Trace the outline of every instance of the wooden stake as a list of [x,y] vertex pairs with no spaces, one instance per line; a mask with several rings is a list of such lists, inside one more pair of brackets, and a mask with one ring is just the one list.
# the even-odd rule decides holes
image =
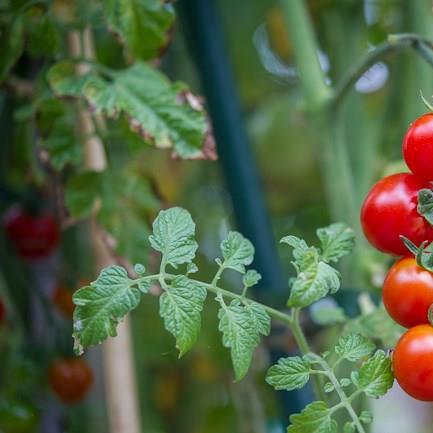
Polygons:
[[[141,429],[136,384],[130,321],[126,318],[118,327],[118,337],[110,338],[103,344],[103,353],[106,393],[110,427],[111,433],[140,433]],[[107,165],[105,152],[103,144],[96,132],[92,115],[88,109],[82,108],[79,111],[79,121],[80,135],[84,138],[86,168],[96,171],[104,171]],[[82,35],[75,31],[69,32],[69,48],[72,56],[90,59],[94,59],[94,51],[92,37],[90,29],[86,28]],[[114,260],[100,236],[96,221],[93,217],[91,224],[91,241],[96,263],[97,272],[107,266],[114,264]],[[89,68],[89,64],[82,63],[77,65],[78,73],[86,73]]]

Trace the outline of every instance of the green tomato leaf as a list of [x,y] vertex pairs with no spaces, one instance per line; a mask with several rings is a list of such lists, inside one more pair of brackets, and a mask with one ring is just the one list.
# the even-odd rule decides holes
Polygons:
[[254,256],[254,247],[250,241],[242,236],[238,231],[230,231],[226,239],[221,242],[221,249],[224,260],[224,267],[235,270],[241,273],[245,273],[245,267],[252,263]]
[[78,290],[73,296],[73,301],[76,306],[74,313],[74,324],[73,328],[74,348],[77,354],[81,354],[85,348],[100,343],[110,336],[117,336],[116,329],[118,323],[128,312],[137,307],[141,297],[140,291],[135,285],[135,281],[129,278],[125,269],[119,266],[112,266],[103,269],[96,281],[92,282],[90,286],[84,287]]
[[27,35],[27,44],[26,49],[32,56],[37,57],[48,55],[54,55],[58,49],[60,41],[59,38],[59,34],[53,21],[50,15],[43,12],[42,8],[35,7],[27,10],[25,17],[25,28]]
[[0,27],[0,82],[4,80],[22,53],[24,46],[24,30],[23,17],[19,14],[16,18],[12,19],[7,27]]
[[347,359],[352,362],[355,362],[363,358],[373,352],[375,346],[368,338],[364,336],[359,334],[354,334],[352,333],[347,335],[340,338],[335,348],[335,352],[341,358]]
[[277,364],[272,366],[268,371],[266,378],[266,382],[277,390],[284,390],[288,391],[301,388],[308,382],[310,375],[310,363],[298,356],[293,357],[283,358],[279,359]]
[[326,382],[324,386],[324,389],[325,393],[329,393],[333,391],[334,391],[335,387],[334,386],[331,382]]
[[433,224],[433,191],[429,189],[421,189],[418,193],[418,204],[417,209],[418,213],[424,217],[432,226]]
[[246,287],[251,287],[256,285],[261,279],[262,278],[260,274],[256,271],[252,269],[246,272],[243,276],[243,285]]
[[153,233],[149,238],[152,247],[163,255],[163,259],[169,264],[175,267],[179,264],[191,262],[194,258],[198,245],[195,239],[195,225],[188,211],[179,207],[176,207],[161,211],[153,223]]
[[174,25],[175,13],[173,5],[163,0],[104,0],[103,5],[108,27],[127,48],[133,57],[146,60],[158,57],[169,41],[171,28]]
[[335,293],[340,287],[340,276],[339,272],[324,262],[312,261],[310,265],[299,273],[292,285],[290,295],[288,302],[288,306],[295,307],[305,307],[310,305],[314,302],[324,297],[330,293]]
[[369,411],[365,410],[364,411],[363,410],[359,416],[360,421],[365,424],[369,424],[372,423],[373,419],[373,415]]
[[345,224],[343,223],[336,223],[327,227],[318,229],[317,231],[317,235],[321,242],[322,250],[321,258],[326,262],[337,262],[342,257],[350,253],[355,245],[355,238],[354,231]]
[[337,422],[331,418],[331,413],[325,402],[321,401],[316,401],[306,406],[304,410],[301,413],[292,415],[290,417],[291,424],[286,431],[289,433],[337,433],[338,429]]
[[295,260],[294,265],[298,272],[301,272],[315,263],[319,262],[319,251],[314,247],[309,247],[304,240],[290,235],[282,238],[280,242],[287,244],[293,248],[293,257]]
[[201,313],[207,293],[206,289],[195,283],[184,276],[176,276],[172,281],[169,286],[160,297],[160,314],[164,321],[165,328],[176,338],[176,346],[180,352],[179,356],[183,355],[193,346],[197,339],[201,326]]
[[219,329],[223,335],[223,346],[231,349],[231,356],[237,382],[244,377],[248,370],[251,362],[253,353],[260,341],[260,335],[268,335],[270,330],[270,318],[262,306],[254,303],[243,305],[237,300],[233,300],[229,306],[225,305],[221,307],[218,314],[219,322]]
[[83,75],[76,75],[76,66],[70,61],[63,61],[53,66],[47,73],[48,80],[55,94],[60,97],[68,96],[84,98],[92,108],[95,113],[115,118],[122,114],[128,119],[131,128],[143,138],[143,143],[152,143],[159,148],[170,148],[178,155],[183,158],[204,159],[216,159],[215,148],[205,113],[200,101],[183,85],[170,83],[162,73],[146,63],[137,62],[125,70],[109,71],[110,79],[102,78],[93,70]]
[[358,372],[352,372],[351,378],[353,383],[369,397],[373,398],[377,398],[385,394],[393,386],[394,377],[391,368],[391,358],[383,350],[378,350],[370,359],[363,363],[363,364]]

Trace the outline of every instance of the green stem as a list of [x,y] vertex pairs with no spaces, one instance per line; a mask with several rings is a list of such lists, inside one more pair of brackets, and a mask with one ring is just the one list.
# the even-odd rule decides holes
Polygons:
[[337,108],[341,103],[344,98],[358,80],[368,69],[391,53],[404,49],[412,49],[431,65],[433,65],[433,52],[431,42],[423,38],[416,34],[397,34],[388,36],[388,40],[378,45],[375,49],[371,51],[358,63],[354,67],[335,89],[334,97],[332,98],[331,105],[333,109]]
[[281,4],[284,17],[293,48],[300,81],[305,95],[307,110],[312,112],[320,110],[325,104],[331,96],[331,91],[325,82],[325,77],[319,62],[318,53],[318,46],[310,19],[303,0],[281,0]]
[[335,375],[333,370],[324,359],[319,356],[314,356],[315,360],[323,369],[326,372],[327,376],[332,384],[340,399],[341,403],[333,408],[335,410],[344,407],[348,413],[352,420],[359,433],[366,433],[364,428],[356,413],[353,408],[351,403],[353,399],[362,392],[359,390],[355,391],[352,395],[348,397],[344,391]]
[[[307,341],[304,333],[300,324],[299,317],[300,310],[297,308],[292,308],[291,315],[292,323],[290,326],[293,335],[297,343],[299,349],[302,354],[313,353]],[[322,382],[320,376],[314,375],[312,378],[312,383],[314,391],[316,395],[319,399],[323,401],[327,401]]]

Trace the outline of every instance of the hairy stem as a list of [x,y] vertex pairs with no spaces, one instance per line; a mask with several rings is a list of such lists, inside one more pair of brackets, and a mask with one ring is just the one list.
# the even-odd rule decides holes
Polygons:
[[339,397],[341,403],[333,408],[335,410],[341,407],[344,407],[348,413],[352,421],[359,433],[366,433],[364,428],[358,416],[353,408],[351,403],[354,398],[360,394],[360,391],[355,391],[352,395],[348,397],[341,386],[333,370],[324,359],[319,356],[314,356],[315,362],[321,366],[332,384],[335,390]]

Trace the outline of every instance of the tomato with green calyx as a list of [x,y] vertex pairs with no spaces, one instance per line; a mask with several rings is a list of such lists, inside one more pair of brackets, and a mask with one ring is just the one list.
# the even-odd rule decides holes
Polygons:
[[433,303],[433,274],[417,265],[416,260],[408,257],[397,261],[390,269],[385,279],[383,287],[383,303],[390,316],[398,323],[403,326],[408,328],[417,325],[429,323],[428,318],[428,312],[429,308]]
[[0,431],[3,433],[32,433],[36,431],[39,423],[39,412],[34,406],[24,401],[17,399],[7,401],[0,403]]
[[417,176],[431,182],[433,178],[433,113],[428,113],[421,116],[410,125],[403,142],[403,156],[410,170]]
[[59,240],[59,230],[58,225],[52,215],[48,213],[37,215],[31,215],[19,207],[16,207],[6,214],[5,221],[5,230],[8,237],[11,241],[19,256],[25,259],[31,260],[44,258],[50,254],[57,247]]
[[399,340],[393,353],[392,362],[394,374],[398,383],[405,392],[416,399],[424,401],[433,401],[433,327],[429,324],[425,324],[416,326],[408,330]]
[[418,196],[419,190],[429,187],[429,183],[424,181],[409,173],[399,173],[384,178],[375,184],[366,197],[361,210],[361,223],[364,234],[370,243],[380,251],[399,256],[410,254],[399,237],[403,235],[419,246],[423,241],[433,242],[433,227],[417,212]]
[[87,362],[81,358],[73,358],[69,359],[58,359],[53,362],[49,370],[49,382],[52,389],[58,397],[61,400],[66,403],[74,403],[83,399],[90,389],[93,382],[93,373]]

